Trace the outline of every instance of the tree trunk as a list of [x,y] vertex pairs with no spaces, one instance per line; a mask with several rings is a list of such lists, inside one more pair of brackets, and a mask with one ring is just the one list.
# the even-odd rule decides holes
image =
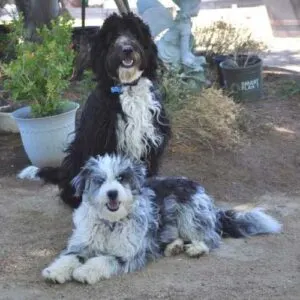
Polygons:
[[115,2],[117,6],[120,13],[126,13],[130,12],[130,8],[128,2],[128,0],[115,0]]
[[49,24],[52,19],[57,17],[60,13],[60,9],[59,0],[42,0],[44,1],[36,0],[14,0],[18,11],[22,13],[24,17],[25,26],[27,30],[27,38],[33,40],[35,39],[35,32],[36,28],[40,26],[45,24]]

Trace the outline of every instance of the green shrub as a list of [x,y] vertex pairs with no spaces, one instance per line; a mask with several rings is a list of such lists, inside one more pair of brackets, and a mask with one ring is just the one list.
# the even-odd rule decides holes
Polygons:
[[185,80],[187,76],[179,69],[170,69],[165,70],[161,75],[160,88],[164,96],[164,100],[167,110],[171,113],[178,110],[183,107],[188,100],[190,96],[200,92],[201,88],[197,87],[196,89],[189,81]]
[[60,113],[64,102],[61,98],[62,93],[69,84],[68,76],[71,76],[74,57],[74,52],[71,48],[72,36],[72,21],[66,16],[61,16],[52,21],[49,27],[45,25],[37,30],[40,42],[31,42],[24,39],[23,18],[14,21],[11,39],[15,39],[16,45],[16,59],[4,66],[4,73],[6,77],[4,84],[5,88],[11,93],[13,99],[25,101],[32,107],[32,117],[41,117],[54,115]]
[[263,41],[259,41],[253,38],[251,31],[247,28],[238,28],[229,23],[222,21],[216,21],[209,26],[202,28],[196,28],[194,36],[195,38],[195,45],[198,50],[205,52],[207,56],[216,54],[221,55],[236,54],[261,54],[267,50],[267,45]]
[[4,55],[6,49],[9,42],[9,38],[8,34],[3,34],[1,31],[0,33],[0,57],[2,58]]
[[280,93],[283,97],[288,98],[295,96],[300,95],[300,82],[298,78],[298,80],[294,80],[290,79],[291,80],[286,80],[282,81],[280,85],[278,86],[279,90]]

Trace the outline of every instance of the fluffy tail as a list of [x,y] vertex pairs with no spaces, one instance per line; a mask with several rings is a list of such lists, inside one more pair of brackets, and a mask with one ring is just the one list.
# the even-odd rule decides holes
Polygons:
[[233,210],[222,211],[222,210],[218,212],[218,216],[220,228],[222,233],[235,238],[244,237],[262,234],[279,233],[282,227],[280,223],[270,216],[263,212],[262,208],[256,208],[246,212],[240,212]]
[[49,183],[57,185],[61,182],[62,176],[60,167],[48,167],[40,168],[33,166],[29,166],[22,170],[17,176],[20,179],[38,180],[42,180],[46,183]]

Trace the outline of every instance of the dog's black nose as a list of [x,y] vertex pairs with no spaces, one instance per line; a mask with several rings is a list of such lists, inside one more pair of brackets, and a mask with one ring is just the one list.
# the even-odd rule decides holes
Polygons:
[[111,200],[116,200],[118,195],[118,191],[116,190],[111,190],[107,192],[107,197]]
[[124,54],[128,54],[127,55],[132,53],[133,51],[133,47],[129,45],[126,45],[122,47],[122,50]]

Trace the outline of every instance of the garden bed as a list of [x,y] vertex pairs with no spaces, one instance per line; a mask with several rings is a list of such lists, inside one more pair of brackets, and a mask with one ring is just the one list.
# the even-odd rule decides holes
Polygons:
[[[299,166],[293,163],[296,159],[300,164],[300,157],[295,157],[300,148],[300,139],[296,138],[300,131],[298,119],[300,112],[300,93],[290,96],[295,89],[291,82],[298,82],[300,77],[286,73],[280,74],[266,70],[264,74],[264,99],[254,103],[248,103],[243,105],[248,117],[245,129],[248,141],[237,152],[220,148],[211,149],[204,144],[194,143],[173,143],[173,139],[164,160],[163,174],[180,174],[201,180],[212,190],[217,194],[234,189],[234,186],[216,187],[214,181],[216,177],[225,182],[237,181],[239,177],[242,181],[249,177],[249,167],[253,172],[250,182],[245,182],[247,190],[258,189],[266,184],[271,187],[274,182],[280,182],[285,191],[292,187],[296,180],[300,180],[297,176],[286,177],[287,173],[293,174]],[[0,155],[3,167],[0,172],[0,177],[6,175],[13,175],[29,162],[21,146],[21,142],[18,135],[1,135],[1,144]],[[83,103],[87,97],[88,93],[79,83],[74,83],[67,92],[71,99]],[[287,151],[291,154],[286,154],[287,160],[287,167],[282,167],[282,162],[276,159]],[[243,156],[243,161],[237,163],[237,153]],[[285,151],[287,139],[289,143],[289,149]],[[279,130],[286,127],[286,133]],[[250,165],[246,167],[243,163],[247,165],[246,160]],[[242,155],[245,150],[247,154]],[[227,168],[231,170],[226,173]]]

